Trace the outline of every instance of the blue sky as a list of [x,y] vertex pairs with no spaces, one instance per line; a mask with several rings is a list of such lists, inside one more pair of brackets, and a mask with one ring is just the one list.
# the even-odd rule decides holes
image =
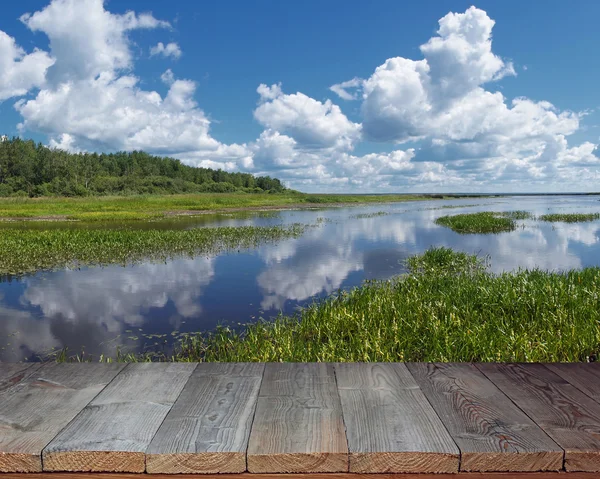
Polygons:
[[[0,133],[28,137],[71,151],[107,151],[139,149],[182,159],[186,163],[276,176],[303,191],[598,191],[600,127],[598,82],[600,34],[595,23],[600,13],[600,2],[434,1],[427,2],[277,1],[146,1],[56,0],[12,2],[3,6],[0,33]],[[352,87],[330,88],[353,79]]]

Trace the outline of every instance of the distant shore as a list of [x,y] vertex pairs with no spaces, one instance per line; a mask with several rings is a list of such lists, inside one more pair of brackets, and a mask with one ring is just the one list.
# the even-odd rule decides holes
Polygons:
[[0,198],[0,221],[14,222],[19,221],[90,221],[149,220],[198,215],[276,210],[326,208],[381,203],[436,200],[494,196],[492,195],[444,195],[440,194],[406,195],[339,195],[284,193],[280,194],[266,194],[207,193],[203,194],[124,196],[101,196],[78,198],[56,197],[30,198]]

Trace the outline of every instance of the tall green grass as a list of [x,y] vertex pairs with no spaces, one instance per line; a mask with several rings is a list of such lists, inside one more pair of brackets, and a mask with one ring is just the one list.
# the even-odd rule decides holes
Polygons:
[[147,230],[121,229],[4,229],[0,230],[0,275],[19,275],[36,271],[60,268],[117,264],[125,265],[147,260],[165,260],[177,257],[216,253],[225,250],[245,249],[263,243],[301,235],[305,231],[306,225],[295,224],[288,226],[256,227],[249,226],[237,227],[200,228],[184,230],[165,230],[151,229]]
[[348,292],[342,292],[303,310],[294,316],[281,316],[271,322],[262,321],[247,326],[242,332],[223,327],[209,334],[188,335],[182,338],[173,359],[178,360],[223,361],[540,361],[583,361],[598,353],[600,342],[600,268],[593,268],[557,273],[535,270],[526,270],[498,275],[491,274],[480,259],[440,247],[408,261],[408,275],[389,281],[372,281]]

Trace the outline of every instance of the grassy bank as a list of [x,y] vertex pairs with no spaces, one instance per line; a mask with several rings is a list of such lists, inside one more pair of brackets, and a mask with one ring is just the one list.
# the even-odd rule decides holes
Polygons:
[[158,218],[183,213],[199,213],[213,211],[225,211],[235,209],[253,209],[297,206],[302,207],[369,203],[398,202],[446,198],[440,195],[318,195],[292,193],[270,194],[206,193],[189,195],[164,195],[64,198],[8,198],[0,199],[0,218],[59,219],[69,219],[90,221],[97,220],[139,220]]
[[241,249],[255,246],[261,243],[270,242],[301,235],[307,226],[302,225],[257,227],[246,226],[242,227],[200,228],[185,230],[143,230],[121,229],[50,229],[46,230],[10,229],[2,230],[0,236],[0,275],[19,275],[31,272],[61,268],[117,264],[125,265],[144,260],[165,260],[178,257],[217,253],[222,251]]
[[[242,331],[221,328],[209,334],[184,335],[179,341],[174,356],[164,357],[149,354],[138,356],[122,355],[117,359],[131,361],[157,359],[181,361],[502,361],[542,362],[553,361],[585,361],[598,355],[600,341],[600,267],[559,273],[531,270],[493,275],[477,257],[439,247],[408,260],[408,274],[393,280],[368,282],[361,287],[331,297],[302,310],[296,316],[281,316],[272,322],[261,322],[249,325]],[[69,355],[61,354],[58,359],[67,360]]]
[[495,275],[487,271],[476,257],[441,248],[432,250],[409,260],[409,275],[390,281],[375,281],[307,308],[294,317],[280,317],[272,323],[262,322],[248,326],[242,334],[224,328],[208,336],[189,336],[183,340],[178,352],[178,359],[217,361],[581,361],[597,353],[600,343],[600,268],[569,271],[564,274],[533,270]]

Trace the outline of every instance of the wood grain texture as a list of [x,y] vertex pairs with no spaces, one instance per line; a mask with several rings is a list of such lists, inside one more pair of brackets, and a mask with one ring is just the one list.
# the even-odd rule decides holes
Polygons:
[[24,379],[26,375],[30,375],[41,367],[41,363],[4,363],[0,362],[0,393],[10,388],[19,383]]
[[337,381],[341,399],[350,453],[349,470],[356,473],[446,473],[459,472],[459,450],[446,429],[404,364],[340,363],[335,366]]
[[255,473],[332,472],[348,471],[348,450],[344,430],[341,405],[335,381],[333,365],[323,363],[270,363],[266,365],[249,442],[247,457],[248,471]]
[[[573,472],[567,473],[563,472],[517,473],[473,473],[461,472],[450,476],[437,474],[370,474],[336,473],[286,474],[254,474],[250,473],[234,474],[216,474],[204,475],[201,479],[442,479],[446,478],[453,479],[598,479],[597,473]],[[50,473],[39,473],[29,474],[25,477],[21,474],[3,474],[1,479],[140,479],[140,474],[116,473],[68,473],[52,472]],[[198,479],[197,475],[188,474],[177,475],[177,479]],[[151,479],[172,479],[173,475],[154,474]]]
[[43,471],[139,472],[145,472],[145,452],[156,432],[179,395],[196,366],[196,363],[140,363],[127,365],[116,377],[43,451]]
[[548,363],[546,367],[589,396],[597,402],[600,402],[600,363]]
[[595,472],[600,471],[600,405],[585,394],[541,364],[477,364],[478,368],[504,392],[508,397],[543,429],[555,442],[565,450],[565,470],[570,471],[586,471]]
[[406,365],[461,451],[461,471],[489,472],[512,471],[520,472],[531,471],[557,471],[562,469],[564,452],[558,445],[472,364],[453,364],[411,363]]
[[152,441],[146,455],[146,469],[148,473],[166,473],[170,474],[191,473],[240,473],[246,471],[246,454],[251,427],[265,364],[251,363],[200,363],[191,376],[179,397]]
[[50,363],[43,365],[36,365],[18,372],[15,368],[16,375],[6,378],[0,396],[0,472],[42,472],[42,450],[116,375],[125,366],[118,364],[62,364]]

